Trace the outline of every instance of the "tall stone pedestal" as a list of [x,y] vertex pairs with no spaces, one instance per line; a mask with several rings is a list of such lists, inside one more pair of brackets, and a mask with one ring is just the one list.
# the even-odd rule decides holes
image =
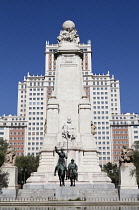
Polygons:
[[[84,185],[88,184],[93,185],[104,185],[108,187],[112,187],[114,186],[111,182],[111,180],[106,173],[101,171],[99,164],[98,155],[96,145],[96,140],[93,135],[91,131],[91,105],[88,98],[86,96],[83,85],[82,66],[83,52],[79,46],[79,37],[75,28],[75,24],[71,21],[66,21],[63,25],[64,29],[60,32],[58,48],[54,55],[56,62],[55,85],[51,97],[48,102],[47,109],[47,130],[46,135],[44,138],[43,147],[40,154],[40,159],[39,166],[36,172],[31,174],[31,177],[28,179],[24,188],[29,189],[40,188],[44,188],[49,185],[49,188],[52,184],[54,186],[59,185],[59,178],[54,176],[54,171],[58,161],[58,155],[55,151],[55,145],[59,151],[63,148],[68,157],[67,166],[73,158],[78,166],[78,183]],[[67,126],[67,119],[70,119],[70,129],[67,129],[70,134],[74,134],[74,138],[68,138],[62,135],[63,134],[62,130],[65,124]]]
[[2,166],[1,169],[3,172],[8,173],[8,186],[7,188],[3,188],[2,190],[2,194],[0,194],[0,197],[11,198],[16,198],[17,191],[18,187],[18,170],[16,166],[6,165],[8,166]]
[[133,163],[122,163],[122,165],[120,167],[119,182],[119,186],[120,200],[123,200],[127,198],[138,198],[139,192],[137,183],[136,178],[136,168]]

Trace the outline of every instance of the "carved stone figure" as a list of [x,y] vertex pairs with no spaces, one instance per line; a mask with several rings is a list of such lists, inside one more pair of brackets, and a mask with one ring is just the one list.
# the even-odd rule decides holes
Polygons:
[[59,151],[58,152],[57,147],[55,147],[55,151],[59,156],[58,162],[55,168],[54,176],[55,174],[56,176],[56,172],[60,164],[61,165],[62,164],[65,168],[66,166],[65,159],[67,159],[67,157],[63,149],[61,147],[61,151]]
[[133,162],[133,149],[129,148],[128,148],[125,146],[124,145],[121,151],[121,157],[119,161],[120,164],[124,163],[128,163]]
[[44,137],[46,135],[47,131],[47,120],[45,120],[44,129]]
[[74,128],[72,126],[72,122],[70,117],[68,117],[67,120],[66,124],[65,122],[62,128],[62,137],[66,138],[67,140],[71,140],[75,139],[75,135]]
[[96,127],[95,124],[93,124],[92,120],[91,123],[91,132],[94,136],[95,135],[95,131]]
[[16,154],[13,148],[9,145],[6,152],[4,164],[2,165],[10,165],[14,166],[15,165],[16,155]]
[[79,35],[77,34],[77,30],[75,28],[75,24],[71,21],[65,21],[62,26],[63,30],[60,31],[60,34],[57,38],[57,39],[59,43],[59,44],[63,42],[71,42],[79,44],[80,40],[79,39]]

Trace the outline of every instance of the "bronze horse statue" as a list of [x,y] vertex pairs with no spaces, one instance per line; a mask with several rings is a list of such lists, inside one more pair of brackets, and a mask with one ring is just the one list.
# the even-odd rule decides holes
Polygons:
[[67,168],[65,167],[66,166],[61,163],[56,167],[54,175],[56,176],[56,171],[58,171],[59,180],[60,182],[60,186],[65,186],[65,177],[67,170]]

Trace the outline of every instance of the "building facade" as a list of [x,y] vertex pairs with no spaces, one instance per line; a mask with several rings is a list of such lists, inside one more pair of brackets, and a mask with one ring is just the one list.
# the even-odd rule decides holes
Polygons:
[[8,140],[9,144],[13,147],[16,153],[16,155],[24,155],[25,151],[25,146],[27,131],[27,120],[26,122],[25,117],[19,116],[14,116],[10,115],[8,116],[4,116],[0,117],[0,139],[7,140]]
[[112,117],[110,123],[111,131],[112,149],[112,162],[114,162],[118,163],[119,160],[121,155],[121,150],[123,146],[124,145],[130,148],[134,145],[135,142],[139,142],[139,116],[138,114],[134,114],[126,113],[127,114],[112,115]]
[[[120,156],[120,153],[123,143],[130,147],[134,142],[139,140],[137,136],[138,126],[137,124],[132,124],[133,121],[137,123],[138,115],[121,115],[120,100],[120,87],[119,80],[115,80],[113,75],[111,76],[109,72],[106,74],[100,74],[96,75],[92,70],[92,54],[91,41],[88,41],[87,44],[79,44],[80,49],[83,53],[82,68],[84,90],[91,103],[92,121],[96,128],[95,131],[95,138],[99,155],[99,162],[102,167],[108,162],[114,162],[118,160]],[[54,89],[55,81],[55,75],[57,67],[54,56],[58,48],[58,44],[50,44],[46,40],[45,53],[45,70],[44,75],[36,76],[28,74],[24,77],[23,81],[18,83],[18,94],[17,117],[9,116],[2,118],[1,117],[0,138],[8,139],[13,147],[17,150],[21,144],[23,149],[16,153],[19,155],[32,155],[38,155],[43,143],[45,128],[43,127],[47,126],[47,103]],[[66,61],[70,63],[70,59],[68,57]],[[115,140],[116,138],[119,138],[118,143]],[[122,124],[126,120],[127,124]],[[119,121],[119,124],[114,124]],[[22,133],[21,136],[17,133]],[[20,139],[24,140],[22,143]],[[120,132],[122,133],[115,133]]]

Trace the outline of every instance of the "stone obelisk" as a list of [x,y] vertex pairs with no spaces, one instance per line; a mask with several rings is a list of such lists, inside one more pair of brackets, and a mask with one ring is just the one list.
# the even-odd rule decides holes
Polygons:
[[[33,173],[27,181],[27,186],[31,188],[34,184],[39,187],[59,183],[58,177],[54,177],[54,169],[57,163],[58,156],[55,152],[55,145],[58,149],[62,148],[66,151],[68,151],[68,159],[67,164],[73,158],[78,166],[78,184],[103,184],[107,185],[112,186],[111,181],[103,171],[102,173],[99,165],[97,151],[94,137],[91,132],[91,105],[88,99],[85,94],[83,87],[83,80],[81,64],[83,56],[83,52],[79,49],[79,36],[75,28],[75,24],[71,21],[65,21],[58,37],[58,49],[55,53],[56,64],[56,68],[55,83],[54,90],[51,97],[48,102],[47,113],[47,131],[46,135],[44,139],[43,149],[41,150],[40,161],[39,167],[37,172]],[[66,126],[66,123],[70,124],[70,129],[72,138],[64,138],[62,129]]]

